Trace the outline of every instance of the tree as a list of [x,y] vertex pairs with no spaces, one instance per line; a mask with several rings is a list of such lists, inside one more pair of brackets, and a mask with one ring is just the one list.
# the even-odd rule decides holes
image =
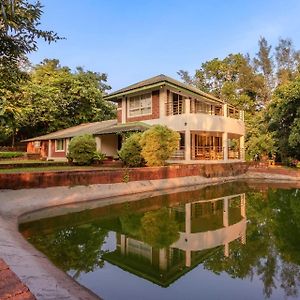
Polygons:
[[277,71],[278,83],[281,84],[287,83],[289,81],[294,79],[297,74],[299,74],[299,69],[298,71],[300,59],[300,51],[296,51],[294,48],[293,43],[291,39],[286,39],[280,38],[277,46],[275,49],[275,55],[277,66]]
[[300,109],[300,77],[296,77],[298,78],[279,87],[275,90],[273,99],[268,107],[267,114],[267,119],[269,123],[269,130],[274,133],[276,138],[282,159],[285,160],[290,157],[300,160],[300,135],[299,131]]
[[0,120],[0,129],[6,132],[6,134],[12,136],[12,145],[14,142],[14,137],[20,127],[20,116],[26,115],[27,104],[20,96],[20,85],[28,78],[24,68],[28,64],[26,56],[29,53],[37,50],[37,40],[41,38],[50,43],[59,40],[58,35],[52,31],[46,31],[39,28],[42,11],[42,6],[39,1],[33,4],[29,1],[25,0],[18,0],[10,1],[0,0],[1,9],[0,20],[0,105],[1,109]]
[[54,59],[52,60],[45,60],[40,64],[34,67],[30,74],[30,80],[23,86],[22,90],[24,99],[29,109],[30,121],[22,129],[20,133],[23,137],[40,135],[57,130],[84,123],[111,119],[115,117],[115,106],[109,102],[105,101],[102,97],[106,90],[111,88],[106,84],[107,78],[107,74],[89,71],[85,71],[79,66],[74,73],[67,67],[60,66],[59,61]]
[[272,46],[268,44],[267,40],[263,37],[261,37],[258,42],[259,48],[259,50],[256,56],[253,60],[256,71],[261,72],[264,78],[266,90],[265,95],[265,103],[269,101],[270,100],[272,91],[275,85],[274,79],[274,64],[273,59],[271,53]]
[[174,152],[178,149],[180,137],[179,133],[172,130],[165,126],[159,125],[155,125],[150,128],[143,133],[141,137],[140,142],[142,149],[141,153],[145,160],[148,166],[160,166],[165,165],[166,160],[168,160]]

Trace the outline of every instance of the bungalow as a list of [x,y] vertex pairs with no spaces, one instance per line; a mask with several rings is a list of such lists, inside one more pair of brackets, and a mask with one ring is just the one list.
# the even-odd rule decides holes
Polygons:
[[121,139],[118,133],[132,131],[144,131],[152,125],[158,124],[165,125],[180,133],[181,139],[179,148],[169,162],[196,163],[194,162],[217,161],[228,162],[234,160],[244,160],[244,137],[245,133],[244,112],[213,96],[203,92],[195,87],[187,85],[164,75],[159,75],[116,91],[104,97],[105,100],[117,103],[117,120],[113,120],[84,124],[38,137],[26,140],[28,152],[37,152],[47,159],[66,159],[69,141],[72,137],[87,133],[95,135],[98,150],[109,156],[116,156],[121,146]]

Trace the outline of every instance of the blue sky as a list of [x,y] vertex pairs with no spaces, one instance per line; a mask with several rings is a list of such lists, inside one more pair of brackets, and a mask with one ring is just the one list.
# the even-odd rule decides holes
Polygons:
[[118,1],[114,0],[105,1],[97,0],[40,0],[44,6],[44,13],[41,20],[41,28],[53,30],[67,39],[50,45],[39,41],[39,50],[29,56],[32,63],[38,63],[45,58],[58,58],[62,64],[74,68],[78,65],[93,71],[108,73],[108,82],[114,90],[161,73],[178,79],[176,72],[181,69],[187,70],[192,73],[204,62],[216,57],[223,58],[229,54],[237,52],[255,54],[257,50],[257,42],[260,36],[265,36],[272,45],[276,44],[279,37],[288,37],[292,39],[296,48],[300,49],[300,0],[273,1],[269,0],[222,0],[203,1],[189,0]]

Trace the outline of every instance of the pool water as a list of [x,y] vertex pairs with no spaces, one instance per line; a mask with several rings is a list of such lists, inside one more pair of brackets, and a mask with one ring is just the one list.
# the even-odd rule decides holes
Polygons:
[[165,193],[144,199],[117,203],[55,217],[51,217],[20,224],[20,230],[26,239],[47,256],[53,263],[71,276],[77,281],[104,299],[268,299],[299,298],[300,274],[300,189],[280,188],[275,185],[235,182],[184,191]]

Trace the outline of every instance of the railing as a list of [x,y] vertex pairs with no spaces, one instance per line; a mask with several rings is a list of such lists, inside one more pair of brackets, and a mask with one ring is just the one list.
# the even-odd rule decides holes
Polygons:
[[183,114],[185,113],[185,101],[183,100],[178,100],[180,101],[172,102],[173,101],[165,103],[166,107],[166,114],[167,116]]
[[234,148],[228,147],[228,159],[242,159],[243,148]]
[[191,103],[191,110],[190,108],[191,113],[200,113],[212,115],[216,115],[223,116],[223,109],[221,105],[218,106],[218,105],[209,104],[198,101],[192,100]]
[[184,160],[185,158],[185,148],[184,146],[180,146],[180,148],[174,152],[175,153],[171,156],[170,160]]
[[227,116],[231,118],[240,119],[241,119],[240,112],[240,110],[230,105],[228,105],[227,110]]
[[219,146],[195,146],[197,147],[192,147],[191,158],[194,160],[223,160],[224,158],[224,154],[223,147]]

